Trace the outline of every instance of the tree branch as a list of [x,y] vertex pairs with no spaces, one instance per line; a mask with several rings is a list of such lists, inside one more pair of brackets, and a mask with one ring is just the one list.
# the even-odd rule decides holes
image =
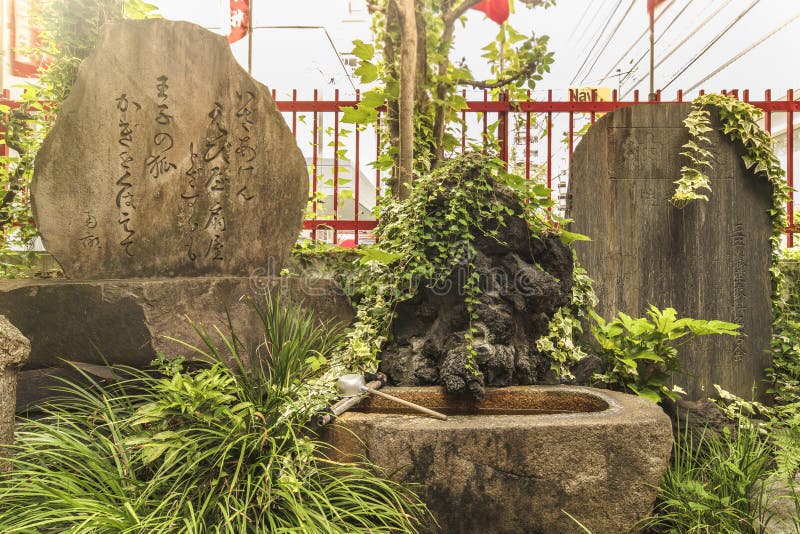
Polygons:
[[494,81],[485,81],[461,79],[456,81],[457,85],[468,85],[480,89],[493,89],[506,86],[520,79],[534,74],[538,65],[536,62],[531,62],[522,69],[513,75]]

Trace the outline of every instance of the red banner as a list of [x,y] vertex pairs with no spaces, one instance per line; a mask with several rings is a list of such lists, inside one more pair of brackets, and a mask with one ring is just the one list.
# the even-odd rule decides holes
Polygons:
[[11,75],[22,77],[37,77],[39,68],[43,63],[43,57],[30,51],[40,45],[39,30],[33,26],[31,19],[31,0],[11,0],[11,17],[10,42],[11,54]]
[[226,36],[229,43],[233,43],[241,39],[247,35],[250,23],[250,0],[230,0],[229,21],[228,31]]
[[498,24],[501,24],[507,20],[509,16],[509,0],[484,0],[474,6],[471,8],[484,12],[487,16],[489,18]]

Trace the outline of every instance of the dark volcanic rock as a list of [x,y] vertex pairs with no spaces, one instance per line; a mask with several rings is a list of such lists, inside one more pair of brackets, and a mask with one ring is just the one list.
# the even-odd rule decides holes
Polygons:
[[473,341],[474,357],[479,373],[470,370],[470,347],[465,337],[470,325],[462,288],[467,272],[465,268],[456,268],[447,281],[435,288],[422,286],[414,298],[398,305],[396,318],[392,327],[392,339],[381,355],[381,369],[394,385],[413,386],[441,384],[450,393],[468,392],[478,399],[483,398],[485,386],[497,387],[518,384],[538,384],[551,382],[548,358],[537,351],[535,341],[546,332],[551,318],[557,309],[566,303],[571,289],[573,264],[571,250],[556,236],[533,236],[520,213],[513,191],[496,185],[497,200],[512,208],[517,216],[508,218],[507,225],[500,228],[496,239],[476,232],[474,263],[482,293],[474,309],[478,318],[471,323],[477,330]]

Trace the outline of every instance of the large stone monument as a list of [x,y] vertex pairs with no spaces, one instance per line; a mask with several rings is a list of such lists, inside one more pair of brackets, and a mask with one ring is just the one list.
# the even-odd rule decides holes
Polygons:
[[593,241],[576,245],[579,258],[596,284],[600,314],[608,319],[620,311],[642,316],[648,304],[675,308],[681,316],[729,321],[741,324],[744,336],[706,336],[681,349],[682,360],[691,377],[676,377],[676,383],[686,386],[690,399],[714,395],[714,384],[749,399],[754,386],[758,397],[764,396],[763,370],[772,363],[767,352],[771,332],[770,231],[771,184],[746,169],[741,159],[743,147],[719,133],[719,119],[712,113],[713,131],[709,132],[714,167],[708,171],[713,191],[708,202],[696,201],[679,210],[669,202],[685,158],[679,154],[689,135],[681,121],[690,113],[690,104],[651,104],[622,108],[601,118],[587,133],[574,152],[570,173],[567,216],[574,219],[574,231],[589,235]]
[[[193,24],[163,20],[113,22],[105,27],[95,52],[82,63],[74,88],[60,110],[57,121],[36,158],[32,192],[35,219],[47,247],[73,281],[14,281],[0,286],[0,309],[31,341],[31,358],[21,380],[20,393],[27,401],[34,397],[37,380],[46,382],[61,358],[92,363],[107,361],[139,365],[149,363],[158,353],[185,354],[187,350],[169,339],[197,340],[186,317],[208,326],[227,327],[227,311],[240,335],[255,334],[259,327],[244,298],[279,284],[276,278],[299,233],[309,188],[305,159],[266,88],[249,76],[236,62],[225,39]],[[347,300],[329,281],[283,280],[283,289],[323,318],[348,319]]]
[[82,279],[214,275],[248,275],[256,267],[268,268],[277,274],[297,237],[308,195],[308,177],[305,160],[267,88],[253,79],[237,64],[224,38],[192,24],[159,20],[116,22],[106,26],[95,52],[84,62],[74,87],[59,112],[58,121],[37,155],[32,190],[34,216],[49,251],[56,257],[68,277]]

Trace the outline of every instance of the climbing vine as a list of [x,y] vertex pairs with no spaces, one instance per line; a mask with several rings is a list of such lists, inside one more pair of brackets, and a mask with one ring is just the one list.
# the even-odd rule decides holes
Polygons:
[[593,281],[579,264],[577,258],[577,254],[574,254],[573,282],[569,302],[557,310],[550,322],[548,333],[537,340],[536,344],[538,349],[549,356],[551,363],[551,369],[562,380],[574,379],[571,369],[575,364],[589,355],[587,351],[588,347],[582,339],[585,332],[585,327],[590,321],[590,312],[598,305],[598,300],[593,288]]
[[696,99],[693,104],[693,110],[684,121],[690,135],[689,141],[683,146],[684,151],[680,153],[690,159],[690,165],[682,166],[680,179],[675,182],[677,186],[671,200],[676,206],[681,207],[693,200],[708,200],[707,195],[698,192],[702,189],[711,192],[708,176],[702,171],[706,168],[711,168],[713,156],[707,148],[711,141],[704,135],[712,129],[709,107],[713,107],[718,111],[721,124],[721,132],[732,140],[741,142],[744,148],[742,159],[747,169],[751,170],[760,178],[767,180],[773,187],[773,205],[769,212],[772,219],[774,234],[779,239],[773,244],[780,245],[779,238],[787,223],[785,206],[790,199],[791,188],[786,185],[785,173],[774,153],[771,136],[759,126],[758,121],[763,115],[762,111],[749,104],[732,97],[716,94],[707,94]]
[[790,402],[793,396],[787,392],[798,390],[800,382],[800,317],[797,299],[792,296],[780,265],[782,259],[781,238],[787,223],[786,205],[791,198],[792,189],[786,184],[785,173],[774,152],[772,138],[758,123],[763,114],[758,108],[731,97],[709,93],[694,100],[693,110],[684,122],[690,132],[690,139],[684,147],[682,154],[688,157],[692,165],[683,167],[672,201],[675,205],[681,207],[691,200],[708,200],[707,196],[699,193],[700,188],[711,192],[707,176],[699,169],[711,167],[712,155],[703,145],[708,146],[709,140],[704,134],[712,129],[709,108],[713,107],[718,111],[721,124],[721,132],[732,140],[741,142],[744,148],[742,159],[747,169],[752,170],[758,178],[767,180],[773,186],[772,205],[769,211],[772,223],[772,264],[770,269],[772,281],[773,325],[773,335],[771,345],[774,363],[768,374],[773,382],[773,392],[778,394],[777,401]]
[[[342,364],[351,368],[374,368],[377,363],[377,355],[387,337],[397,304],[412,297],[423,284],[429,287],[447,287],[455,280],[457,287],[448,288],[463,295],[470,325],[465,336],[469,346],[477,330],[471,323],[477,318],[475,310],[481,291],[474,263],[476,237],[497,238],[510,217],[522,217],[527,221],[532,235],[558,234],[565,243],[583,237],[560,229],[546,209],[553,206],[549,189],[540,184],[531,184],[520,177],[506,172],[503,161],[474,152],[446,161],[436,171],[418,177],[408,199],[401,201],[386,197],[380,207],[379,224],[376,230],[378,245],[362,250],[360,276],[355,286],[360,288],[360,295],[356,299],[356,321],[341,359]],[[516,207],[508,207],[496,199],[496,184],[507,186],[516,193]],[[468,356],[468,367],[474,374],[478,372],[472,351]],[[451,276],[458,268],[460,276]]]

